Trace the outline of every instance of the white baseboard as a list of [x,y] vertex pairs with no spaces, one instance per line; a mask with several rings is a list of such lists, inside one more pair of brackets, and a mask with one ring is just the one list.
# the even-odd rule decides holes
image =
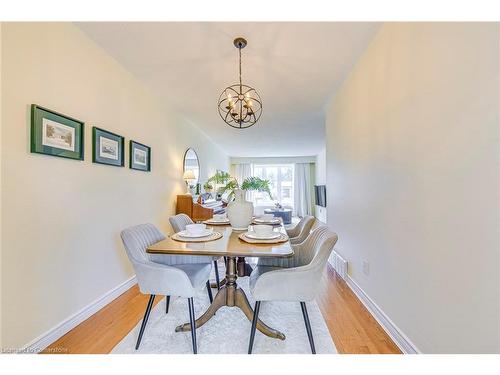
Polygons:
[[383,311],[361,288],[348,274],[346,281],[347,284],[360,300],[374,318],[381,326],[403,353],[408,354],[420,354],[421,352],[411,341],[394,323]]
[[[38,353],[94,314],[136,284],[136,277],[135,275],[130,278],[85,307],[59,324],[33,340],[24,346],[20,351],[22,353]],[[348,274],[346,281],[347,284],[375,319],[401,350],[404,354],[417,354],[422,353],[411,341],[361,288]]]
[[130,278],[91,303],[76,313],[27,344],[20,350],[20,353],[37,353],[41,351],[91,316],[125,292],[138,282],[135,275]]

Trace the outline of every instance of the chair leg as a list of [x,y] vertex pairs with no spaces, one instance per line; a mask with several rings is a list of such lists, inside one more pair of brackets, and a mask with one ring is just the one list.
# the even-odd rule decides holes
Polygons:
[[207,280],[206,285],[207,290],[210,303],[211,305],[213,301],[212,291],[211,290],[210,282],[211,281]]
[[312,353],[312,354],[316,354],[314,342],[312,332],[308,315],[305,302],[300,302],[303,316],[306,328]]
[[195,318],[194,307],[193,299],[192,297],[188,299],[189,313],[190,317],[191,333],[192,342],[193,350],[193,354],[197,354],[196,332]]
[[213,261],[214,265],[214,269],[216,281],[217,288],[219,291],[220,287],[220,279],[218,269],[218,265],[217,260],[215,260]]
[[151,311],[155,297],[155,295],[151,295],[148,302],[141,326],[138,338],[135,349],[137,351],[140,345],[145,328]]
[[166,314],[168,314],[170,301],[170,296],[166,296]]
[[248,354],[251,354],[252,352],[254,340],[258,318],[258,316],[260,308],[260,301],[256,301],[254,309],[253,317],[252,322],[250,338],[248,350]]

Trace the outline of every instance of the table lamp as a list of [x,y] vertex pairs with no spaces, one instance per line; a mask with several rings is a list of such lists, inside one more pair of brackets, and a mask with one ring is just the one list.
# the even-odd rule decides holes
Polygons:
[[191,195],[190,188],[190,182],[195,181],[196,179],[195,175],[193,171],[194,170],[186,170],[184,173],[183,178],[186,183],[187,189],[186,195],[187,194]]

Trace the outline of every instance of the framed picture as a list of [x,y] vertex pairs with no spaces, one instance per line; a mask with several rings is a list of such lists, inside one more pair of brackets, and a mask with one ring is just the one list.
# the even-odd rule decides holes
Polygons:
[[92,136],[93,148],[93,155],[92,162],[97,163],[121,167],[124,167],[124,137],[102,129],[93,126]]
[[84,122],[72,118],[42,107],[34,104],[31,104],[31,132],[30,149],[32,153],[37,153],[79,160],[84,160]]
[[151,171],[151,149],[150,147],[134,141],[130,139],[130,150],[129,154],[130,162],[130,168],[133,169],[143,171]]

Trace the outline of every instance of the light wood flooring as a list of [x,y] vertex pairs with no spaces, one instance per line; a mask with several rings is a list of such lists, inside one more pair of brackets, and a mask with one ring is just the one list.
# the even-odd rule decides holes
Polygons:
[[[322,278],[320,294],[317,301],[339,353],[401,353],[398,348],[357,298],[347,285],[336,273],[329,264]],[[134,326],[142,319],[147,302],[148,296],[142,295],[136,285],[45,349],[44,353],[83,353],[90,354],[109,353],[116,344],[121,341]],[[158,303],[162,299],[157,297],[154,303]]]

